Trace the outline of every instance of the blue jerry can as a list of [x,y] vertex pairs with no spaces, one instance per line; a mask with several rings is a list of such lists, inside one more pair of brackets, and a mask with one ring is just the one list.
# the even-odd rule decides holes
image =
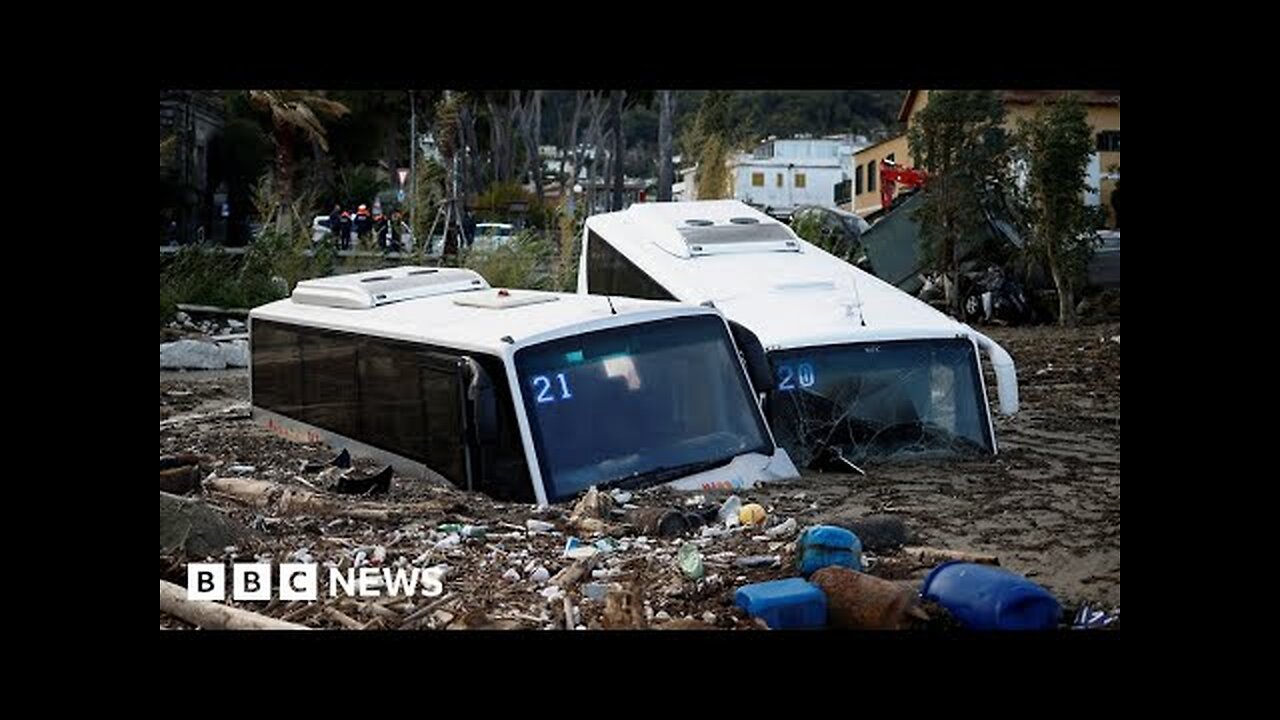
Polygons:
[[797,569],[805,577],[822,568],[830,566],[841,566],[857,571],[862,571],[861,553],[862,549],[860,540],[853,532],[840,527],[820,525],[807,528],[799,539],[797,546]]
[[751,616],[762,618],[771,629],[796,629],[825,627],[827,611],[826,595],[819,588],[800,578],[789,578],[744,586],[738,589],[735,595],[735,603]]

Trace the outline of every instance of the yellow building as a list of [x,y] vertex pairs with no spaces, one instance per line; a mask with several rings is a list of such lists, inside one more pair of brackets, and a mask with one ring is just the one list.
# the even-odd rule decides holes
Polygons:
[[[1116,90],[1092,90],[1082,92],[1089,124],[1094,131],[1098,153],[1100,200],[1108,213],[1108,226],[1115,227],[1115,219],[1110,203],[1110,197],[1119,171],[1120,159],[1120,92]],[[854,170],[852,211],[865,217],[881,209],[879,170],[887,158],[900,166],[914,166],[905,133],[859,150],[853,157]],[[1015,129],[1018,118],[1031,118],[1039,104],[1060,91],[1007,91],[1001,91],[1007,112],[1006,128]],[[929,90],[910,90],[905,98],[898,117],[899,123],[909,128],[914,117],[928,102]]]

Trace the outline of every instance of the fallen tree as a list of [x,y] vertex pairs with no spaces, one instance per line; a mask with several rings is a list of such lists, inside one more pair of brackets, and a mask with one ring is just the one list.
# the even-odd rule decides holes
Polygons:
[[205,629],[222,630],[304,630],[311,629],[305,626],[265,616],[249,611],[209,601],[194,601],[186,599],[186,590],[180,586],[160,579],[160,610],[164,612]]
[[271,511],[283,515],[309,515],[331,517],[342,517],[370,521],[393,522],[409,518],[421,519],[425,516],[443,516],[441,509],[436,503],[403,503],[399,504],[353,501],[325,496],[319,493],[298,489],[274,482],[244,478],[220,478],[214,477],[204,483],[206,490],[222,495],[242,504]]

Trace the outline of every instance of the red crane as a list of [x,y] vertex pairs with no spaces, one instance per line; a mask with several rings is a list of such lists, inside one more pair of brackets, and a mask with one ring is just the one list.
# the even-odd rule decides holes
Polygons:
[[881,164],[879,175],[881,190],[881,205],[883,210],[887,211],[891,204],[894,197],[897,184],[901,183],[904,187],[922,187],[929,177],[925,171],[907,167],[900,167],[890,160],[884,160]]

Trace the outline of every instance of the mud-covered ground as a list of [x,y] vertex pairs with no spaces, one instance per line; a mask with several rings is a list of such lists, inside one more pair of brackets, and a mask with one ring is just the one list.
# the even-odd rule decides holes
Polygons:
[[[1002,566],[1023,574],[1048,588],[1068,607],[1087,601],[1120,607],[1120,328],[1118,323],[1066,330],[1052,327],[984,329],[1013,355],[1018,368],[1021,411],[1011,418],[994,413],[999,453],[996,457],[921,464],[866,465],[867,477],[840,475],[808,476],[796,485],[823,499],[831,515],[892,511],[902,517],[921,544],[996,554]],[[986,367],[989,392],[994,393],[994,378]],[[761,490],[760,497],[767,498],[779,490]]]
[[[748,628],[758,626],[733,606],[733,589],[743,584],[794,575],[794,535],[768,536],[760,528],[698,533],[679,539],[640,538],[638,532],[610,524],[615,548],[596,557],[595,575],[559,594],[540,578],[541,567],[552,577],[573,562],[562,555],[567,537],[587,535],[569,526],[570,507],[537,508],[495,502],[485,497],[396,477],[390,492],[375,503],[430,503],[429,516],[385,522],[279,515],[205,492],[205,501],[251,529],[253,536],[221,556],[228,561],[312,561],[351,568],[380,553],[386,566],[446,566],[443,598],[246,603],[242,607],[316,627],[458,628],[565,627],[616,627],[621,623],[618,606],[607,615],[592,583],[629,590],[637,605],[632,626]],[[1017,361],[1022,409],[1013,419],[997,415],[998,457],[865,465],[867,476],[807,473],[804,478],[740,493],[743,503],[756,502],[768,508],[770,528],[793,517],[800,528],[820,522],[845,523],[871,515],[891,515],[904,521],[911,544],[996,555],[1001,565],[1039,582],[1059,599],[1069,618],[1083,602],[1111,611],[1120,605],[1120,350],[1118,323],[1065,330],[1050,327],[988,329]],[[202,471],[217,477],[246,477],[280,483],[301,490],[324,490],[322,479],[300,471],[304,462],[330,460],[332,449],[286,441],[248,420],[248,371],[160,373],[160,454],[195,453],[208,456]],[[889,551],[867,553],[869,573],[917,587],[930,567]],[[705,576],[695,581],[684,577],[675,560],[680,544],[693,540],[704,558]],[[657,489],[636,493],[631,503],[644,507],[686,506],[690,496]],[[184,556],[161,553],[161,578],[185,585]],[[487,526],[486,538],[460,539],[436,528],[447,521]],[[777,557],[772,567],[741,567],[740,559],[757,556]],[[553,523],[552,532],[528,532],[529,519]],[[186,623],[161,613],[161,627],[187,627]],[[720,503],[729,493],[703,493],[704,504]],[[357,460],[355,473],[374,471],[374,463]]]

